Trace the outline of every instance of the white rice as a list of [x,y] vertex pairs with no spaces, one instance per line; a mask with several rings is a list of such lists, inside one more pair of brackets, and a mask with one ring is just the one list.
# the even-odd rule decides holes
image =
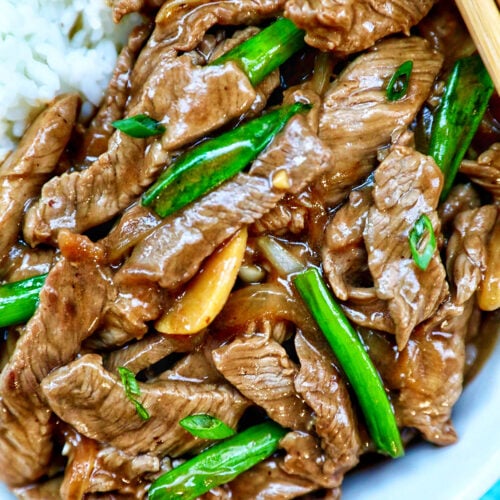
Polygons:
[[118,52],[125,42],[132,26],[138,22],[139,16],[129,16],[118,25],[113,24],[111,8],[103,0],[0,0],[0,163],[14,146],[24,131],[31,117],[56,95],[69,91],[78,91],[84,100],[94,106],[100,102],[115,64]]

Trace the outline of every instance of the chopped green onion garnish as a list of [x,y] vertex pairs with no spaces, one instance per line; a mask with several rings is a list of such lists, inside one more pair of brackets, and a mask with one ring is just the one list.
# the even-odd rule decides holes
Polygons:
[[127,397],[134,405],[137,413],[141,419],[146,420],[150,418],[150,416],[148,412],[140,402],[136,400],[134,396],[140,396],[140,389],[137,381],[133,372],[126,368],[127,367],[119,366],[118,370],[124,389],[125,393]]
[[477,55],[457,60],[446,84],[446,90],[434,119],[432,129],[428,154],[432,156],[444,174],[444,185],[440,200],[446,199],[453,184],[460,165],[480,124],[494,89],[493,83],[480,57]]
[[[416,222],[410,232],[408,237],[410,248],[414,262],[421,270],[426,270],[436,249],[437,244],[432,224],[429,218],[426,214],[422,214]],[[421,249],[426,233],[428,237],[427,241],[423,249]]]
[[318,270],[314,268],[310,268],[294,276],[293,282],[331,347],[350,383],[356,395],[370,434],[378,450],[394,458],[404,455],[403,448],[393,409],[391,405],[379,374],[373,364],[362,343],[358,334],[348,320],[328,289]]
[[166,129],[162,124],[150,117],[144,114],[140,114],[125,119],[113,121],[112,126],[130,136],[136,138],[145,138],[164,133]]
[[411,74],[413,67],[413,61],[407,60],[399,66],[395,73],[392,76],[386,88],[386,96],[389,101],[395,101],[400,99],[405,96],[408,90],[409,83]]
[[214,439],[212,440],[224,439],[235,434],[235,431],[217,418],[207,414],[195,414],[184,418],[179,421],[180,425],[194,436],[204,439]]
[[268,457],[278,449],[280,440],[284,437],[287,431],[275,423],[269,421],[249,428],[225,441],[216,444],[198,455],[159,477],[151,486],[148,496],[149,500],[194,500],[216,486],[227,483],[242,473]]

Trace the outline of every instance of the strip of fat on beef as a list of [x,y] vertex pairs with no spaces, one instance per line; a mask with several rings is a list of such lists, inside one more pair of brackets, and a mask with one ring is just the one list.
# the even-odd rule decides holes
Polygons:
[[28,211],[24,226],[24,238],[32,245],[44,242],[55,242],[60,229],[66,229],[80,233],[109,220],[133,202],[156,177],[161,169],[170,161],[169,152],[189,143],[239,116],[253,104],[256,94],[246,75],[232,62],[221,65],[199,67],[194,65],[189,54],[174,58],[170,51],[160,58],[136,96],[132,96],[131,103],[126,112],[128,117],[144,113],[162,122],[167,131],[158,138],[138,139],[125,134],[118,130],[111,136],[108,149],[87,169],[64,174],[51,180],[43,186],[41,197]]
[[300,363],[300,369],[295,381],[296,389],[316,415],[314,428],[321,441],[321,449],[314,473],[307,463],[307,454],[301,457],[292,451],[297,445],[294,440],[307,442],[311,438],[298,436],[290,441],[290,459],[285,458],[285,467],[288,472],[299,473],[301,467],[297,465],[301,458],[306,460],[302,468],[310,470],[310,477],[314,479],[320,484],[330,487],[337,486],[341,483],[344,473],[358,463],[359,455],[362,451],[356,416],[350,400],[349,393],[340,373],[335,365],[330,347],[320,336],[319,332],[314,331],[315,335],[305,334],[299,331],[295,337],[295,344]]
[[[274,207],[279,200],[288,192],[296,193],[301,191],[306,185],[328,168],[331,157],[330,152],[309,128],[303,116],[297,116],[292,118],[284,129],[254,163],[251,174],[241,173],[182,210],[165,218],[161,225],[135,247],[131,256],[117,273],[116,279],[130,282],[153,281],[168,289],[174,289],[188,280],[195,274],[204,258],[211,254],[220,244],[243,226],[252,223]],[[285,174],[289,188],[274,188],[272,180],[277,173]]]
[[51,462],[52,446],[51,410],[46,406],[39,384],[50,371],[71,361],[79,353],[81,342],[95,330],[108,296],[108,279],[94,262],[72,263],[63,258],[51,270],[41,291],[39,305],[34,315],[27,324],[8,363],[0,375],[0,479],[11,486],[22,486],[38,479],[46,473]]
[[0,165],[0,232],[2,236],[0,240],[0,273],[5,272],[4,264],[8,261],[7,257],[11,248],[17,240],[27,201],[38,195],[42,185],[57,168],[59,159],[70,138],[77,115],[80,99],[76,94],[63,94],[55,99],[45,110],[41,112],[25,133],[16,150]]
[[[416,37],[398,39],[391,39],[380,42],[372,49],[356,58],[331,84],[324,96],[319,118],[319,128],[318,135],[332,150],[334,162],[331,169],[313,184],[315,191],[326,204],[331,205],[338,203],[350,192],[350,188],[366,177],[375,166],[378,150],[394,141],[396,135],[406,130],[427,98],[442,64],[442,56],[431,48],[424,39]],[[386,87],[391,77],[400,65],[407,60],[413,60],[413,66],[406,95],[401,100],[389,101],[386,96]]]
[[245,396],[266,411],[269,417],[284,427],[296,430],[309,430],[312,424],[312,414],[294,387],[294,381],[298,371],[296,366],[279,343],[265,335],[257,333],[239,336],[231,342],[212,351],[212,355],[215,366],[219,372]]
[[426,270],[420,269],[413,260],[408,239],[410,232],[419,218],[424,214],[429,217],[436,237],[439,237],[440,225],[436,209],[438,204],[443,182],[443,175],[433,159],[405,146],[396,146],[375,171],[373,195],[373,205],[369,210],[364,232],[365,243],[368,254],[368,263],[378,298],[388,301],[388,309],[395,326],[395,334],[399,350],[404,348],[414,327],[434,314],[449,290],[445,278],[445,270],[438,251],[435,251]]
[[318,1],[306,0],[287,0],[285,7],[285,14],[299,27],[307,31],[305,39],[308,44],[324,51],[334,51],[343,55],[358,52],[371,46],[378,40],[392,34],[402,32],[408,35],[411,27],[417,24],[430,10],[436,0],[322,0]]
[[446,251],[446,264],[448,275],[454,286],[454,302],[460,305],[464,303],[472,297],[482,280],[487,264],[487,250],[488,238],[495,224],[499,208],[494,205],[484,205],[478,208],[460,212],[454,220],[454,230],[449,239]]
[[149,413],[151,418],[142,420],[137,413],[134,405],[128,400],[118,374],[114,374],[105,370],[102,364],[102,358],[96,354],[86,354],[78,359],[50,373],[42,382],[42,389],[49,406],[60,418],[71,425],[81,434],[98,441],[107,443],[131,455],[143,453],[153,453],[160,456],[166,454],[173,456],[178,456],[203,445],[204,441],[194,437],[178,424],[179,420],[193,414],[209,414],[222,420],[230,427],[235,428],[241,416],[250,403],[234,389],[228,385],[163,380],[147,383],[139,383],[140,391],[139,400]]

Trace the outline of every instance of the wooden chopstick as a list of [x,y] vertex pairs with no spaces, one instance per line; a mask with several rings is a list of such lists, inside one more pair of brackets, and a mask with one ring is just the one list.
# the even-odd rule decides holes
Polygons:
[[455,0],[458,8],[464,20],[481,57],[493,81],[497,91],[500,95],[500,12],[495,0]]

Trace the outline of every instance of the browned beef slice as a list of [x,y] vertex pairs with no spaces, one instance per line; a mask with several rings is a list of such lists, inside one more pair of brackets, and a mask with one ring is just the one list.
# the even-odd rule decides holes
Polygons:
[[139,399],[150,415],[149,420],[142,420],[137,413],[135,407],[126,397],[123,386],[118,376],[103,369],[101,356],[94,354],[87,354],[75,361],[51,373],[42,383],[43,392],[51,409],[63,420],[69,423],[82,434],[98,441],[108,443],[130,455],[142,453],[168,454],[174,456],[180,455],[202,443],[200,439],[193,437],[178,424],[179,420],[189,415],[200,413],[212,415],[222,420],[231,427],[235,428],[248,403],[239,393],[229,386],[179,381],[162,381],[139,384],[141,394]]
[[[346,196],[351,187],[367,176],[375,164],[378,149],[389,144],[393,135],[407,128],[429,94],[435,78],[441,68],[442,56],[431,49],[426,41],[417,37],[400,39],[392,39],[379,43],[370,51],[356,58],[330,86],[325,95],[320,113],[319,136],[332,150],[334,163],[331,170],[322,176],[315,184],[316,192],[329,204],[335,204]],[[407,60],[413,60],[413,67],[407,93],[404,98],[394,101],[389,101],[386,96],[386,87],[391,77],[399,66]]]
[[[227,485],[230,493],[229,498],[241,499],[287,500],[302,496],[317,489],[317,485],[313,481],[294,475],[288,474],[282,469],[282,458],[269,458],[240,475]],[[216,499],[208,495],[207,500]]]
[[154,10],[160,7],[166,0],[113,0],[109,3],[111,3],[113,10],[113,19],[115,23],[119,23],[122,18],[128,14],[135,12],[149,12],[150,10]]
[[418,326],[412,334],[405,348],[400,352],[395,351],[393,343],[387,339],[383,340],[372,334],[373,338],[365,337],[369,352],[382,377],[387,388],[394,392],[392,399],[399,425],[417,428],[428,441],[441,445],[453,443],[456,439],[456,434],[451,421],[452,410],[461,393],[465,360],[465,352],[464,341],[473,304],[470,300],[465,306],[444,305],[435,317]]
[[471,183],[467,184],[458,184],[453,187],[445,201],[440,204],[438,208],[438,212],[442,225],[443,229],[452,224],[454,219],[457,215],[459,213],[466,210],[480,207],[481,201],[478,193]]
[[284,348],[277,342],[264,335],[256,333],[251,335],[239,336],[230,343],[216,349],[211,353],[216,367],[224,377],[249,399],[266,410],[268,416],[286,428],[306,430],[311,426],[311,413],[300,396],[295,392],[294,381],[298,369],[288,356]]
[[79,352],[81,342],[92,333],[97,326],[108,294],[107,278],[95,264],[82,262],[75,264],[63,259],[52,269],[40,294],[40,302],[36,312],[27,325],[9,362],[3,370],[0,379],[1,406],[0,419],[0,478],[12,486],[20,486],[36,480],[46,473],[51,459],[52,445],[51,438],[50,409],[46,406],[39,384],[50,371],[70,361]]
[[57,476],[46,481],[42,481],[25,487],[15,488],[13,492],[19,500],[44,500],[48,499],[55,500],[61,500],[60,489],[62,480],[62,476]]
[[51,248],[41,249],[33,249],[22,244],[15,244],[10,250],[7,264],[5,268],[5,274],[3,277],[6,282],[18,281],[27,278],[47,273],[53,265],[55,260],[55,250]]
[[198,67],[193,64],[190,56],[186,54],[177,58],[167,57],[160,59],[138,94],[127,109],[127,117],[143,113],[161,121],[166,126],[166,132],[157,139],[136,139],[117,130],[110,139],[108,151],[100,156],[88,169],[54,178],[43,186],[41,198],[28,212],[24,228],[25,237],[32,244],[54,241],[59,231],[64,228],[77,232],[82,232],[110,219],[131,203],[155,178],[162,167],[169,161],[168,152],[192,141],[217,128],[249,108],[255,98],[255,91],[243,72],[233,63],[217,66]]
[[447,257],[446,265],[448,273],[454,285],[454,299],[457,304],[462,304],[471,298],[481,282],[487,263],[487,247],[488,237],[496,221],[499,208],[494,205],[486,205],[481,207],[459,213],[454,221],[454,231],[450,238],[446,249]]
[[344,473],[358,463],[358,457],[361,452],[361,442],[358,434],[356,417],[352,407],[347,388],[334,362],[331,350],[325,341],[318,334],[308,338],[299,331],[295,338],[296,349],[300,362],[300,371],[295,380],[295,387],[315,414],[315,430],[321,441],[321,447],[325,454],[318,465],[320,470],[317,476],[332,480],[332,485],[340,484]]
[[17,240],[26,202],[37,195],[42,185],[55,170],[59,159],[70,137],[77,114],[79,102],[79,97],[75,94],[66,94],[57,98],[38,116],[25,133],[18,147],[5,161],[0,167],[0,232],[2,236],[0,242],[0,274],[3,270],[4,263],[12,246]]
[[85,133],[78,149],[75,154],[74,161],[78,163],[80,167],[86,167],[93,163],[98,157],[107,150],[109,140],[115,129],[111,126],[114,121],[122,118],[129,95],[129,79],[135,59],[149,32],[149,28],[144,26],[134,28],[129,38],[128,43],[119,54],[112,76],[107,88],[106,93],[99,109]]
[[466,175],[475,183],[481,186],[492,194],[496,203],[500,203],[500,143],[495,143],[485,152],[480,155],[477,162],[469,161],[461,162],[460,172]]
[[306,43],[325,51],[331,50],[345,55],[363,50],[371,46],[378,40],[388,35],[401,32],[409,34],[410,28],[418,23],[427,14],[435,0],[384,0],[323,0],[319,1],[305,0],[287,0],[284,13],[299,27],[306,30]]
[[[275,140],[280,149],[273,142],[256,161],[251,175],[241,173],[177,213],[165,218],[162,225],[136,246],[131,256],[117,274],[117,279],[131,282],[156,281],[164,288],[173,289],[190,279],[197,271],[203,259],[209,255],[226,239],[244,225],[251,224],[274,206],[288,192],[298,192],[329,167],[330,153],[310,130],[302,117],[298,116],[293,118]],[[285,189],[273,187],[273,180],[279,171],[285,175],[290,187]]]
[[433,159],[406,147],[396,146],[375,172],[375,186],[373,192],[374,205],[370,208],[364,232],[364,237],[368,255],[368,262],[378,297],[388,301],[389,312],[395,324],[397,344],[400,350],[404,347],[414,327],[434,314],[447,291],[444,268],[439,254],[436,250],[425,272],[417,267],[412,257],[408,240],[409,233],[422,214],[426,214],[431,221],[435,235],[439,236],[440,226],[436,210],[442,186],[443,176]]

